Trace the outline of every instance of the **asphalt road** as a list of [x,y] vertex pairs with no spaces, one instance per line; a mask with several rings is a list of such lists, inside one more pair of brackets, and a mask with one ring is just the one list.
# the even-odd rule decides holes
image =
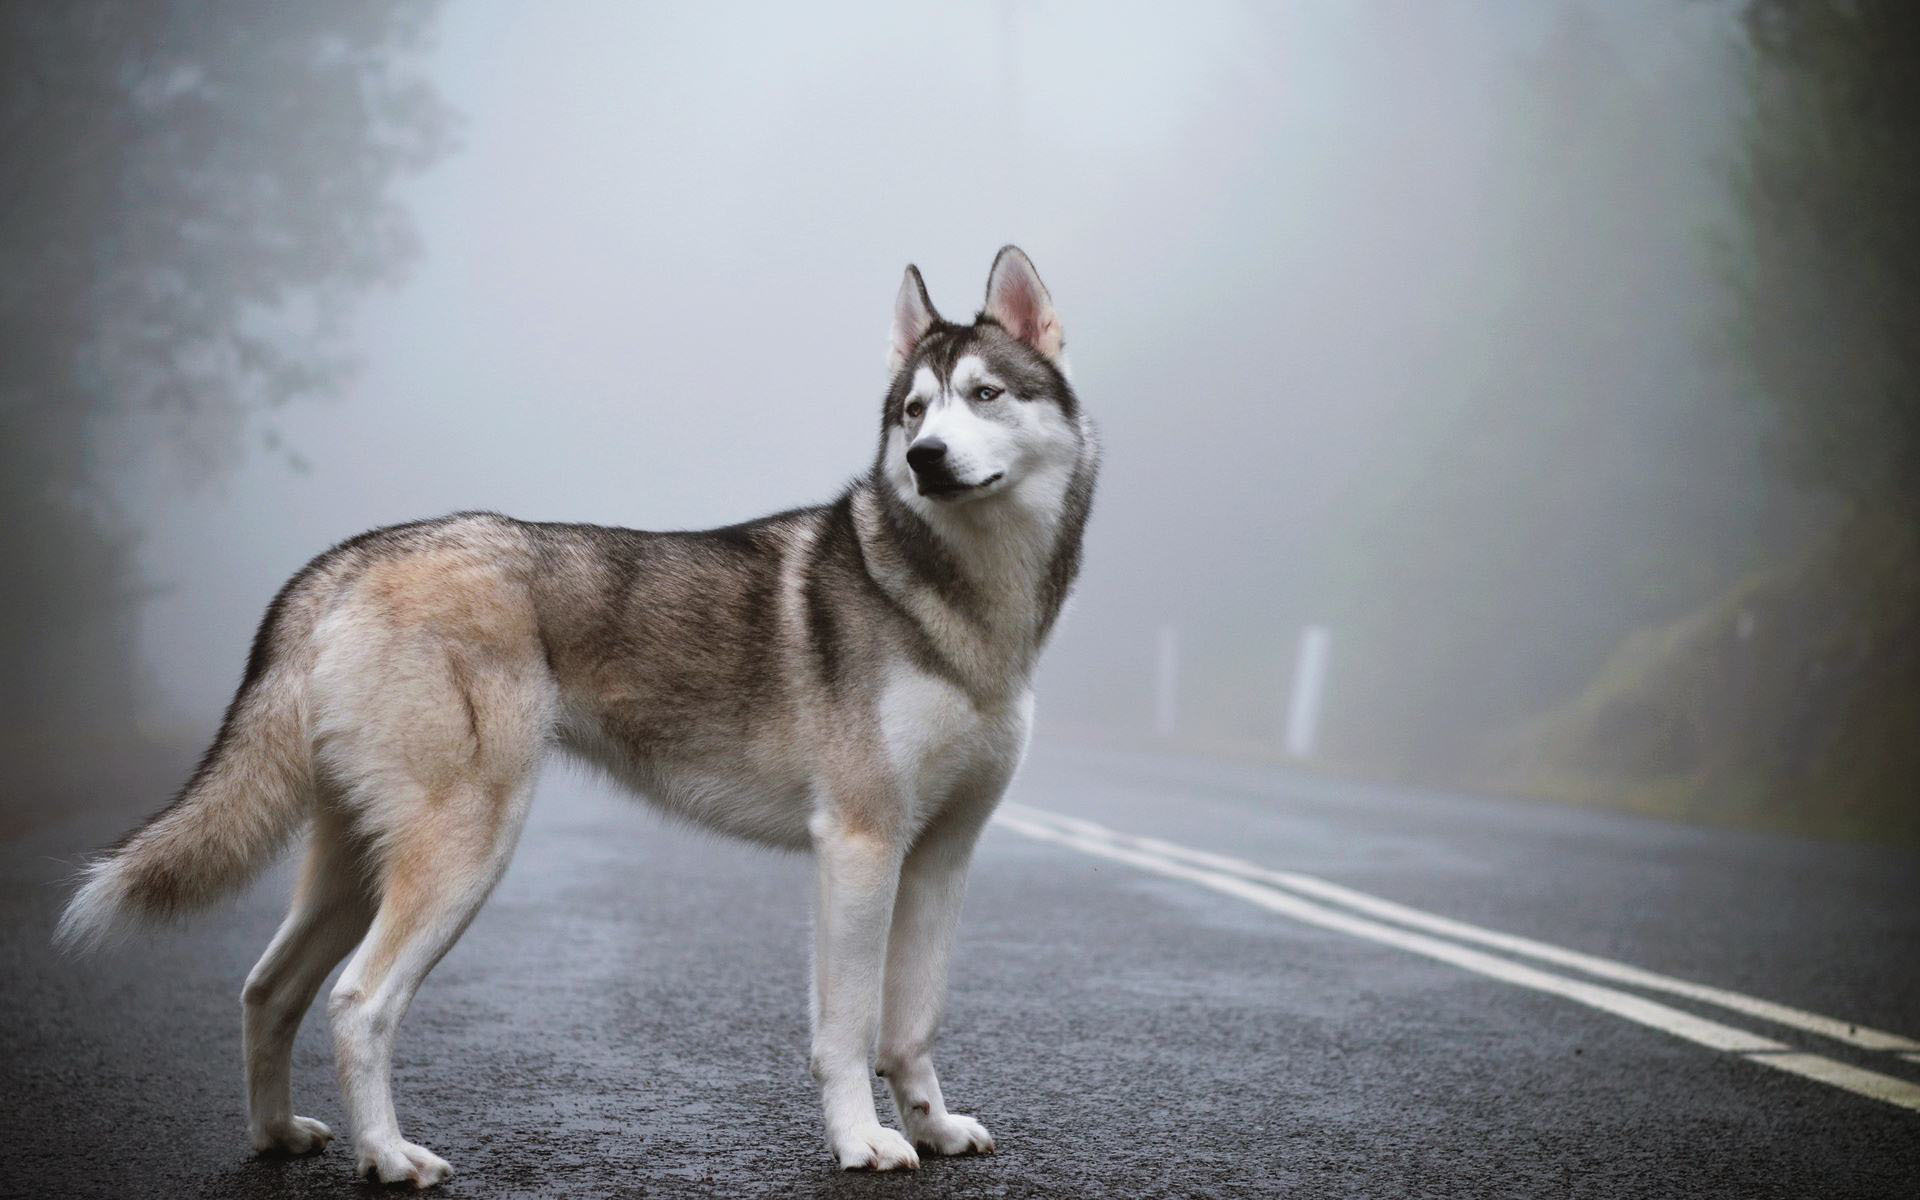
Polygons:
[[[458,1169],[445,1195],[1135,1196],[1920,1196],[1920,1110],[1850,1092],[1561,996],[1270,909],[1233,892],[1001,826],[988,834],[973,877],[940,1060],[950,1105],[985,1119],[1000,1144],[994,1157],[930,1161],[914,1176],[842,1176],[825,1153],[806,1070],[807,863],[669,826],[596,780],[561,772],[545,781],[513,869],[471,931],[429,980],[401,1033],[395,1083],[405,1131]],[[1360,787],[1260,768],[1041,747],[1013,791],[1016,802],[1346,885],[1429,912],[1912,1037],[1920,1037],[1920,855],[1703,828],[1540,805]],[[359,1193],[343,1142],[308,1160],[254,1160],[244,1140],[237,991],[285,902],[284,866],[227,909],[96,960],[62,961],[46,945],[70,861],[152,806],[176,781],[161,777],[147,794],[13,827],[1,848],[0,1193],[41,1196],[330,1196]],[[1920,1062],[1700,1002],[1614,982],[1609,987],[1883,1077],[1920,1084]],[[296,1109],[344,1129],[321,1013],[302,1030],[295,1060]]]

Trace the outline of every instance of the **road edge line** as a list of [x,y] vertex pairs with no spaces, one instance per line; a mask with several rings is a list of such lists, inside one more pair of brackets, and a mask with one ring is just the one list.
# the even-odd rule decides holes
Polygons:
[[1284,888],[1416,928],[1585,972],[1594,976],[1691,999],[1873,1051],[1920,1051],[1920,1040],[1711,985],[1697,983],[1609,959],[1431,913],[1308,875],[1268,869],[1246,860],[1187,847],[1156,838],[1121,833],[1092,821],[1022,805],[1006,805],[1031,819],[1136,846],[1153,853]]
[[1003,811],[993,818],[997,825],[1035,840],[1053,843],[1167,877],[1187,881],[1308,924],[1413,952],[1509,984],[1559,996],[1684,1040],[1834,1087],[1911,1110],[1920,1111],[1920,1084],[1868,1071],[1823,1056],[1798,1052],[1782,1043],[1630,993],[1549,972],[1450,941],[1356,916],[1266,884],[1189,864],[1100,837],[1091,837]]

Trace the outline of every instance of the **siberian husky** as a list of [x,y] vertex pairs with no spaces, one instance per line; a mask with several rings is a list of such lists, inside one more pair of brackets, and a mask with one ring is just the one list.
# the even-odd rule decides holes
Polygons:
[[[841,1168],[913,1169],[918,1153],[990,1153],[995,1141],[978,1119],[948,1111],[931,1055],[970,852],[1027,746],[1033,669],[1077,574],[1097,464],[1096,439],[1068,379],[1060,321],[1029,258],[1010,245],[992,263],[984,307],[970,325],[943,321],[910,265],[894,304],[878,451],[870,469],[832,502],[705,532],[648,532],[469,513],[371,531],[314,558],[272,600],[217,738],[173,804],[91,864],[58,929],[63,943],[92,947],[120,925],[201,907],[247,882],[304,826],[312,831],[290,912],[243,986],[244,1048],[251,1139],[256,1150],[300,1154],[324,1148],[331,1131],[291,1108],[289,1052],[298,1023],[332,968],[349,958],[327,1004],[359,1174],[426,1188],[449,1177],[450,1165],[400,1133],[388,1080],[396,1030],[424,978],[465,929],[505,869],[525,820],[537,765],[553,744],[598,765],[659,806],[724,832],[779,847],[810,848],[818,862],[810,1069],[821,1090],[827,1143]],[[902,1131],[880,1123],[868,1072],[886,1078]]]

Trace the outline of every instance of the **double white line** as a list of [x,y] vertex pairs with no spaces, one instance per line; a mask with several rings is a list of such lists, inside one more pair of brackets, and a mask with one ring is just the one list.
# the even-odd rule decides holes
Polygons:
[[1186,847],[1158,839],[1127,835],[1093,822],[1009,803],[995,819],[1001,826],[1022,835],[1202,886],[1300,921],[1406,950],[1515,985],[1563,997],[1713,1049],[1733,1053],[1760,1064],[1920,1112],[1920,1085],[1813,1053],[1619,989],[1552,972],[1475,948],[1475,944],[1582,972],[1587,975],[1691,1000],[1842,1042],[1863,1050],[1893,1053],[1920,1063],[1920,1041],[1739,993],[1663,975],[1626,964],[1457,921],[1302,874],[1271,870],[1241,859]]

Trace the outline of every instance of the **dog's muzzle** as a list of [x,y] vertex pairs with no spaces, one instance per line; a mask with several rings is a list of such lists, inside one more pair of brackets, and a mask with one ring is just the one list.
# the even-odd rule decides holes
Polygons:
[[997,473],[984,480],[970,483],[959,479],[952,474],[948,461],[946,443],[935,437],[927,437],[914,442],[906,451],[907,462],[914,475],[917,491],[921,496],[938,499],[952,498],[990,486],[1002,477],[1002,473]]

